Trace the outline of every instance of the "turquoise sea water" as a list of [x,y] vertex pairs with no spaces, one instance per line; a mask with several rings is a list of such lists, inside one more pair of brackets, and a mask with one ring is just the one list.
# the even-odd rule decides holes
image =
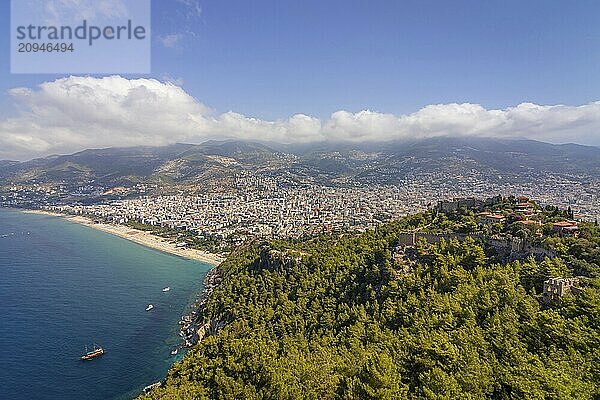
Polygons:
[[[170,352],[179,342],[177,321],[202,289],[202,281],[211,266],[165,254],[108,234],[55,217],[35,215],[0,208],[0,399],[102,399],[129,398],[138,393],[143,387],[164,377],[170,365],[181,355],[171,356]],[[78,360],[86,345],[95,342],[106,350],[105,356],[86,362]],[[146,313],[145,308],[151,302],[155,309]],[[170,285],[171,291],[163,293],[162,288]]]

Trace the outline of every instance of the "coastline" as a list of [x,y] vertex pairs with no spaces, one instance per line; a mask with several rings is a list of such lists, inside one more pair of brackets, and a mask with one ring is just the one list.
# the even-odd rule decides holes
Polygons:
[[[202,281],[213,266],[160,252],[151,251],[145,247],[54,217],[27,214],[16,208],[0,208],[0,235],[9,234],[0,241],[2,283],[9,288],[3,310],[11,321],[3,324],[2,337],[8,338],[2,350],[20,349],[10,353],[5,381],[9,383],[4,389],[11,394],[0,398],[37,397],[21,388],[45,394],[52,398],[69,400],[78,396],[92,399],[135,398],[147,383],[165,379],[173,363],[180,361],[188,350],[178,333],[181,327],[178,323],[182,316],[188,315],[205,290]],[[105,356],[84,366],[79,359],[84,346],[96,343],[106,350]],[[23,365],[21,354],[40,361],[34,366]],[[39,348],[49,346],[60,350],[60,357],[50,351],[39,354]],[[156,309],[146,313],[145,308],[150,302]],[[28,386],[28,377],[34,376],[36,383]],[[56,365],[55,371],[48,370],[47,365]],[[161,291],[163,287],[171,287],[167,293]],[[178,354],[171,354],[175,348],[179,349]],[[104,366],[91,368],[98,363]],[[43,335],[38,331],[43,326]]]
[[173,243],[164,238],[152,234],[148,232],[132,228],[122,225],[116,225],[104,223],[95,223],[92,219],[82,216],[69,215],[42,210],[19,210],[25,213],[51,216],[63,218],[69,221],[90,227],[131,241],[144,246],[150,248],[181,257],[207,263],[212,265],[217,266],[225,259],[221,256],[199,250],[186,248],[179,248]]
[[[208,336],[214,334],[225,325],[220,321],[212,320],[205,321],[204,308],[209,297],[221,282],[222,278],[218,267],[226,259],[219,255],[194,249],[176,247],[174,243],[165,238],[127,226],[96,222],[89,217],[65,214],[49,211],[36,209],[15,209],[24,213],[57,217],[120,237],[152,249],[184,258],[203,262],[213,266],[204,277],[202,290],[189,306],[188,311],[179,319],[179,335],[182,342],[171,351],[171,357],[181,351],[186,351]],[[138,389],[138,394],[147,394],[164,383],[165,377],[159,381]]]

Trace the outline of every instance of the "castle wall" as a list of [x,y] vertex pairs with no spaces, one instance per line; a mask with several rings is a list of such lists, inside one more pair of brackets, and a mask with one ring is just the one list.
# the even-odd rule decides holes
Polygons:
[[469,237],[477,240],[481,240],[485,244],[498,250],[513,253],[522,253],[531,254],[540,258],[547,257],[555,257],[556,255],[552,250],[546,249],[538,246],[534,246],[525,239],[517,238],[494,238],[487,235],[477,234],[463,234],[457,233],[445,234],[441,234],[422,232],[408,232],[399,234],[398,239],[398,244],[406,246],[414,246],[419,239],[423,239],[429,243],[439,243],[442,239],[447,241],[452,239],[456,239],[462,241]]

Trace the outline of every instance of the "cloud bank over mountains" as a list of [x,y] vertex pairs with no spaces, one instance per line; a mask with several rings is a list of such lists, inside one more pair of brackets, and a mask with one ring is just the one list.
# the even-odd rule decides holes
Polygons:
[[396,115],[364,110],[355,113],[343,110],[335,112],[325,121],[303,114],[297,114],[283,120],[269,121],[250,117],[231,111],[219,114],[197,100],[175,84],[151,79],[128,79],[118,76],[100,78],[72,76],[41,84],[36,88],[19,87],[8,91],[18,110],[15,115],[0,121],[0,159],[23,159],[57,153],[67,153],[89,148],[142,145],[162,145],[179,142],[195,143],[210,139],[242,139],[276,141],[282,143],[328,141],[379,141],[447,136],[520,137],[553,142],[571,142],[600,145],[600,101],[578,106],[555,105],[547,106],[525,103],[501,110],[488,110],[479,105],[470,103],[429,105],[411,114]]

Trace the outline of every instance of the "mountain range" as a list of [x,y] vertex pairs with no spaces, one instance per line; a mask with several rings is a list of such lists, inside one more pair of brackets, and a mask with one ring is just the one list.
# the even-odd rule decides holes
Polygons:
[[65,183],[73,185],[129,186],[138,183],[190,184],[222,180],[244,172],[267,176],[279,176],[292,181],[328,184],[357,184],[372,183],[391,184],[432,175],[454,176],[474,174],[480,177],[501,178],[508,181],[533,181],[541,176],[556,175],[586,179],[600,177],[600,148],[573,144],[559,145],[530,140],[475,138],[440,137],[413,141],[373,143],[320,143],[304,145],[234,141],[210,141],[199,144],[177,144],[160,147],[139,147],[91,149],[68,155],[56,155],[24,162],[0,161],[0,184]]

